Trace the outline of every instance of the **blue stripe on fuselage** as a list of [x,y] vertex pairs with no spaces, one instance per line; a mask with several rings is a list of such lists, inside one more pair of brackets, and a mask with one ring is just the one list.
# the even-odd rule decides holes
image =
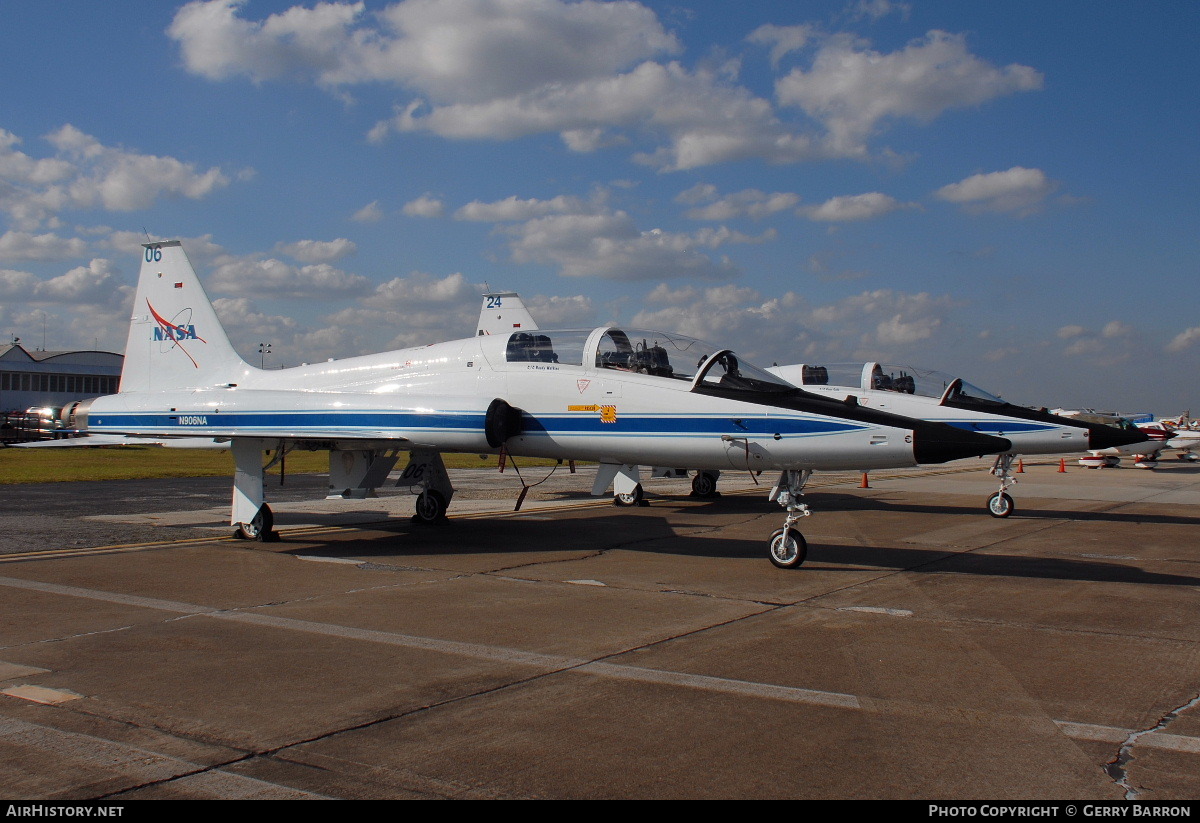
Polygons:
[[947,420],[939,421],[963,430],[997,436],[1003,436],[1013,434],[1022,434],[1053,431],[1057,426],[1026,421],[1010,420]]
[[[299,437],[308,429],[326,432],[343,428],[348,434],[358,431],[405,430],[482,431],[486,415],[475,411],[433,411],[427,412],[360,410],[334,411],[266,411],[242,412],[180,411],[161,413],[100,412],[90,423],[96,431],[169,433],[220,431],[251,432],[255,429],[294,431]],[[851,432],[868,427],[849,422],[823,418],[698,416],[618,414],[614,422],[603,422],[598,413],[533,415],[526,412],[522,416],[525,434],[531,436],[549,436],[561,434],[583,434],[676,437],[730,434],[737,437],[810,436]]]

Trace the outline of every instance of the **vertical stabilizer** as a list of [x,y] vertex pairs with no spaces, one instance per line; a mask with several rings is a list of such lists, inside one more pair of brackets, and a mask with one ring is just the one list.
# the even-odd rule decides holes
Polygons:
[[180,243],[178,240],[145,244],[120,383],[120,392],[158,391],[172,389],[207,387],[236,381],[250,368],[234,350]]
[[524,331],[537,330],[538,326],[517,293],[491,293],[484,294],[476,335],[509,334],[515,331]]

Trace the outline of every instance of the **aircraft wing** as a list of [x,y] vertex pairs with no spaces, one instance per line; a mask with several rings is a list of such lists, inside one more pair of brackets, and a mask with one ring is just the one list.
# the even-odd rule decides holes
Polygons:
[[182,437],[176,438],[144,437],[116,434],[89,434],[65,439],[38,441],[12,445],[18,448],[64,448],[68,447],[83,448],[130,445],[151,445],[172,448],[213,449],[229,449],[229,442],[207,437]]

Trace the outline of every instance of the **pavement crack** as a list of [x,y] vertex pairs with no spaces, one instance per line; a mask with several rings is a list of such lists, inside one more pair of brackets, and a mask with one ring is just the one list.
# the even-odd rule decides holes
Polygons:
[[51,638],[45,638],[18,644],[0,646],[0,650],[18,649],[47,644],[67,642],[72,640],[106,634],[128,631],[135,627],[131,625],[124,626],[79,633]]
[[1163,715],[1155,726],[1131,733],[1122,744],[1113,760],[1104,766],[1105,772],[1125,791],[1125,800],[1138,800],[1142,793],[1129,782],[1128,768],[1134,757],[1134,748],[1142,737],[1163,731],[1186,711],[1200,704],[1200,693],[1187,702]]

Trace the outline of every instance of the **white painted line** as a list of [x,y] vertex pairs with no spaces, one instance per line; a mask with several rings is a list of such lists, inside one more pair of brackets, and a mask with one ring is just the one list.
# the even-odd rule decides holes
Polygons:
[[0,586],[23,589],[47,593],[153,609],[175,613],[192,614],[202,614],[213,609],[177,602],[82,588],[0,576]]
[[907,617],[914,615],[911,610],[886,608],[885,607],[853,606],[851,607],[839,607],[837,611],[847,611]]
[[789,702],[829,706],[841,708],[858,709],[862,707],[857,696],[841,693],[820,691],[754,682],[604,663],[589,663],[579,670],[616,679],[681,686],[715,692],[738,694]]
[[[551,672],[571,670],[612,679],[669,685],[790,702],[857,710],[865,708],[856,695],[631,666],[492,646],[336,625],[256,613],[211,609],[191,604],[131,596],[47,583],[0,577],[0,585],[162,610],[266,627],[417,649],[494,662],[531,666]],[[1063,721],[1054,721],[1066,736],[1077,739],[1121,743],[1133,733],[1129,730]],[[1152,732],[1141,737],[1138,744],[1177,751],[1200,753],[1200,738]],[[876,611],[875,607],[851,607],[848,609]],[[0,733],[4,732],[4,721],[0,721]],[[883,609],[883,613],[905,611]]]
[[172,783],[191,795],[200,795],[202,799],[257,800],[295,800],[334,799],[328,797],[220,770],[212,770],[184,777]]
[[92,770],[125,776],[139,783],[170,780],[197,772],[203,772],[186,778],[191,789],[198,786],[208,797],[226,799],[323,799],[323,796],[218,770],[204,771],[204,766],[149,750],[86,734],[63,730],[10,718],[0,719],[0,735],[8,745],[27,748],[51,755],[64,764],[82,763]]
[[576,580],[568,580],[564,582],[577,585],[595,586],[600,587],[607,587],[607,584],[600,581],[588,579],[580,579]]
[[29,666],[0,661],[0,681],[26,677],[38,674],[46,673],[50,670]]
[[1077,723],[1065,721],[1054,721],[1061,731],[1067,736],[1074,739],[1111,743],[1122,743],[1133,733],[1129,730],[1112,727]]
[[[1064,721],[1054,721],[1065,735],[1074,739],[1122,744],[1135,732],[1133,730]],[[1137,746],[1182,752],[1200,754],[1200,738],[1154,731],[1141,735],[1137,741]]]

